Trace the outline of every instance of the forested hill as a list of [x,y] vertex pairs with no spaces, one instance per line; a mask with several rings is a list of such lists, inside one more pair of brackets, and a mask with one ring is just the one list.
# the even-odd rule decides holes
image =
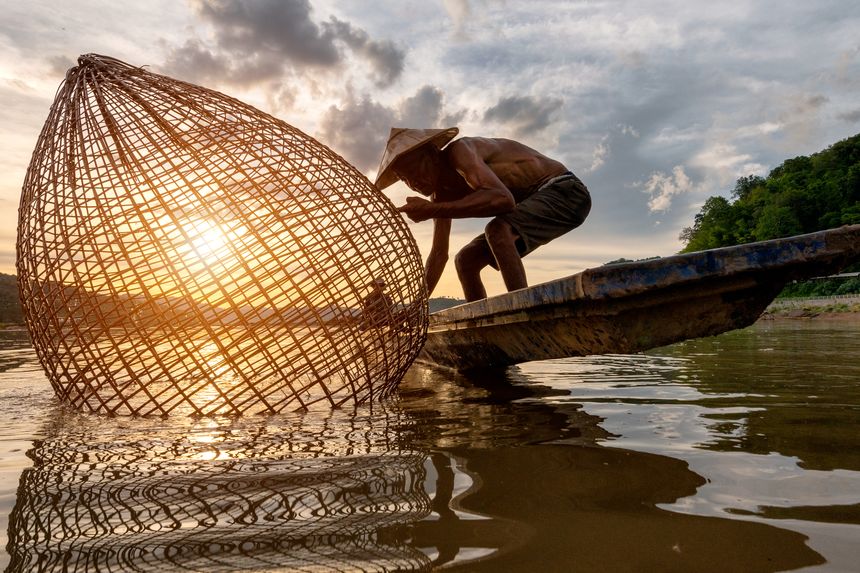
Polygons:
[[730,200],[720,196],[710,197],[695,217],[693,226],[685,228],[679,237],[686,245],[682,252],[689,252],[811,232],[860,222],[860,134],[834,144],[825,150],[810,156],[802,156],[787,160],[770,172],[766,178],[752,175],[738,179]]
[[0,273],[0,324],[19,324],[23,323],[23,319],[19,299],[16,277],[12,275]]

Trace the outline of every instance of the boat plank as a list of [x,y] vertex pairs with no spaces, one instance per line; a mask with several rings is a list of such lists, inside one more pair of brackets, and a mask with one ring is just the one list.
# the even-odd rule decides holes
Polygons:
[[803,235],[643,261],[603,266],[531,287],[432,313],[427,338],[419,359],[460,370],[501,367],[532,360],[599,354],[636,352],[691,338],[713,335],[752,324],[789,281],[834,273],[860,258],[860,224]]

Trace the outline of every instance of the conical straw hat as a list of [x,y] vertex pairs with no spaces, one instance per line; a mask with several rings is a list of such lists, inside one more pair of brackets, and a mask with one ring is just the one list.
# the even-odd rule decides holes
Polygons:
[[431,143],[439,149],[443,147],[457,135],[459,131],[457,127],[442,129],[426,129],[392,128],[377,173],[375,184],[380,190],[394,183],[398,178],[391,168],[396,159],[408,152],[424,144]]

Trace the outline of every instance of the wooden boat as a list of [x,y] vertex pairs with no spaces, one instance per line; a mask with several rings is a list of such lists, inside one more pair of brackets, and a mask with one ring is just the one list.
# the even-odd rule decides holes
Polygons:
[[616,264],[594,268],[557,280],[432,313],[427,340],[418,359],[461,370],[502,367],[527,361],[597,354],[636,352],[692,338],[714,335],[752,324],[787,283],[800,279],[832,274],[860,258],[860,224],[809,234],[630,263]]

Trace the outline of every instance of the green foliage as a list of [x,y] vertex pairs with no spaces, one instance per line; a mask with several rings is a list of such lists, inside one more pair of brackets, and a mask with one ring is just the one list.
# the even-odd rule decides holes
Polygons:
[[793,283],[786,286],[780,294],[778,298],[817,297],[824,297],[833,295],[856,294],[860,294],[860,277],[851,277],[849,278],[839,278],[819,279]]
[[840,295],[845,294],[856,294],[860,293],[860,277],[855,277],[845,281],[840,285],[836,289],[835,293]]
[[718,196],[709,198],[695,217],[693,225],[682,230],[679,238],[685,243],[684,252],[689,252],[818,231],[843,225],[860,223],[860,133],[808,157],[802,156],[787,160],[764,178],[754,175],[739,178],[731,195],[731,200]]
[[726,244],[733,244],[732,231],[734,224],[730,219],[731,215],[731,205],[725,197],[716,196],[707,199],[701,211],[695,216],[694,225],[690,231],[684,231],[689,239],[685,250],[692,251],[702,250],[722,246]]
[[755,239],[759,241],[788,236],[800,234],[803,232],[803,228],[794,211],[788,206],[782,206],[775,204],[771,204],[763,207],[760,212],[753,234]]

